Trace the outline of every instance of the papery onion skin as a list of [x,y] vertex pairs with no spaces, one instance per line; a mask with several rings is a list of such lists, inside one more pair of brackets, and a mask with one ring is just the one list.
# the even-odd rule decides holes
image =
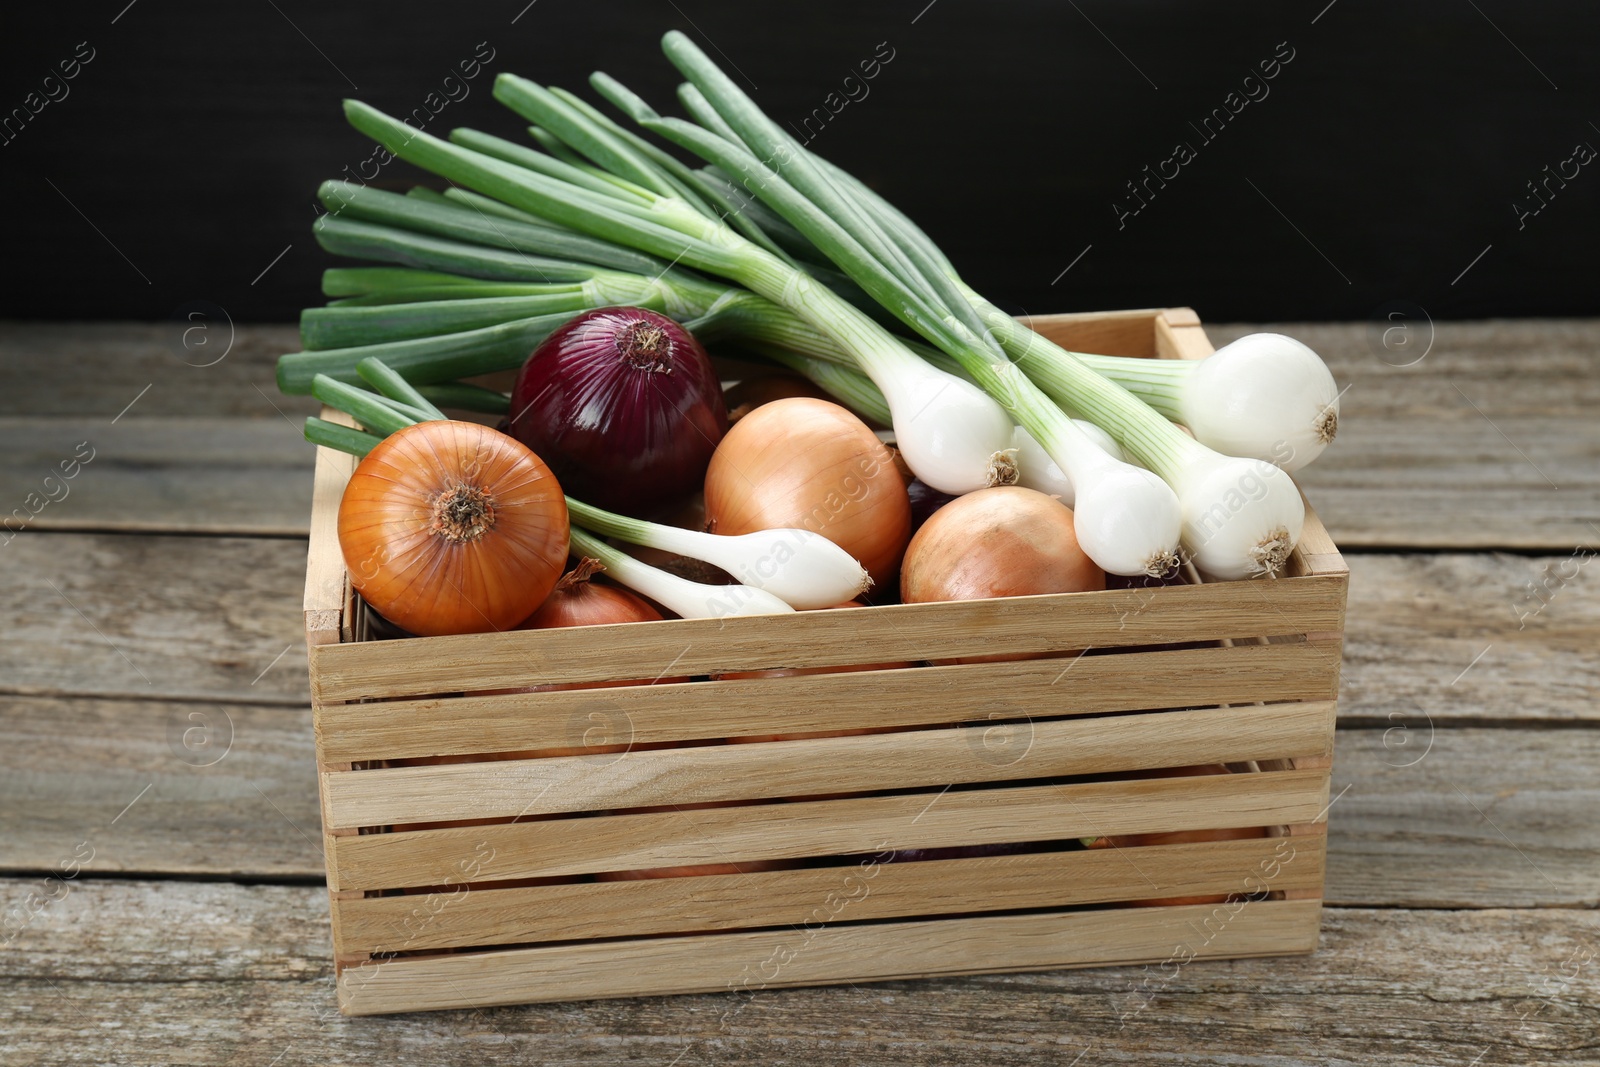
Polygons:
[[476,423],[430,420],[407,427],[386,438],[358,464],[342,497],[338,515],[339,540],[352,584],[374,609],[395,625],[419,637],[509,630],[539,607],[556,583],[567,555],[569,524],[562,488],[540,457],[512,438]]
[[709,458],[729,427],[720,384],[701,345],[676,322],[647,308],[609,307],[583,313],[551,334],[531,355],[519,373],[511,397],[511,434],[545,458],[569,494],[608,509],[636,515],[663,502],[692,493],[701,483]]
[[1050,496],[1017,486],[1000,486],[965,494],[939,509],[917,533],[907,550],[901,577],[901,594],[905,604],[1096,590],[1105,589],[1105,575],[1080,548],[1074,531],[1072,511]]
[[713,533],[735,535],[770,529],[797,528],[819,533],[844,549],[864,566],[877,586],[891,585],[910,534],[910,501],[889,449],[858,417],[835,403],[809,398],[788,398],[758,407],[732,428],[713,456],[705,480],[705,505]]
[[590,581],[594,574],[604,569],[596,560],[585,558],[559,580],[551,593],[535,612],[519,625],[518,629],[541,629],[662,620],[663,616],[640,597],[627,589]]

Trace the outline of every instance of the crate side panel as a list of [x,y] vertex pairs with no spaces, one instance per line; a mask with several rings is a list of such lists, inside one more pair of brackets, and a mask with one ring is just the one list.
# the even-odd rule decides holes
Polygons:
[[1077,659],[1051,659],[802,676],[339,705],[319,709],[318,728],[323,760],[378,760],[526,750],[651,744],[693,739],[977,721],[1019,705],[1034,717],[1191,707],[1209,704],[1333,699],[1337,694],[1338,644],[1291,643],[1094,655]]
[[[1315,901],[1252,901],[1233,912],[1208,905],[1001,916],[680,937],[378,961],[344,970],[338,980],[341,1009],[351,1015],[592,998],[724,991],[1005,971],[1173,960],[1175,946],[1199,959],[1310,952],[1316,948],[1321,905]],[[1209,918],[1215,933],[1200,933]]]
[[980,654],[1027,655],[1087,648],[1115,648],[1338,630],[1342,627],[1344,588],[1341,579],[1312,576],[1297,578],[881,607],[865,611],[828,610],[724,620],[700,619],[370,642],[322,648],[313,693],[319,703],[507,688],[529,685],[609,682],[766,669],[948,659]]
[[635,870],[713,862],[756,862],[789,858],[872,853],[882,848],[929,848],[1066,839],[1091,836],[1311,823],[1323,815],[1328,800],[1329,774],[1326,767],[1250,774],[1158,778],[910,794],[617,815],[339,837],[334,843],[341,888],[366,890],[455,885],[470,877],[485,880],[575,876],[605,871]]
[[844,866],[511,888],[461,888],[427,898],[410,895],[335,900],[345,952],[379,953],[712,931],[1071,906],[1203,896],[1225,897],[1281,890],[1317,894],[1323,883],[1324,839],[1261,838],[1139,847],[1119,855],[1112,849],[1042,852],[1004,856],[894,862],[890,850]]
[[353,827],[714,802],[1055,777],[1331,753],[1334,713],[1328,701],[929,730],[739,745],[701,746],[600,755],[418,766],[347,772],[324,772],[333,826]]

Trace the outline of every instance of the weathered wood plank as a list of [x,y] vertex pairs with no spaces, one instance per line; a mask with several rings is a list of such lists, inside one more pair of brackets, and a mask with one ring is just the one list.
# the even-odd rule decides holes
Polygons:
[[0,545],[9,608],[4,641],[0,643],[0,693],[122,695],[304,705],[308,683],[301,598],[306,543],[302,540],[24,532]]
[[1411,546],[1449,548],[1552,548],[1600,545],[1600,422],[1592,414],[1600,398],[1600,320],[1553,320],[1453,323],[1397,320],[1392,323],[1295,323],[1270,326],[1229,324],[1206,327],[1216,346],[1261,328],[1287,333],[1314,347],[1328,363],[1344,393],[1338,442],[1297,476],[1340,546]]
[[321,877],[320,828],[309,711],[223,703],[0,697],[0,870],[27,871],[58,870],[62,862],[77,859],[84,870],[231,877]]
[[1332,773],[1327,900],[1337,903],[1389,903],[1409,906],[1458,907],[1545,905],[1593,908],[1600,904],[1600,831],[1592,814],[1600,804],[1600,736],[1593,730],[1429,729],[1425,722],[1402,729],[1338,731]]
[[274,405],[293,419],[316,413],[314,400],[280,397],[274,380],[277,356],[300,348],[295,326],[236,324],[231,331],[226,321],[194,319],[188,327],[181,323],[57,323],[0,321],[0,415],[85,417],[109,422],[132,403],[125,418],[198,415],[270,418],[282,422]]
[[0,529],[9,530],[138,530],[228,534],[304,535],[308,527],[314,450],[302,437],[298,418],[293,424],[282,418],[129,417],[113,423],[76,417],[0,418]]
[[[939,1062],[1035,1064],[1041,1059],[1102,1063],[1185,1062],[1204,1066],[1393,1063],[1594,1064],[1593,1034],[1600,1003],[1600,939],[1592,912],[1555,910],[1389,911],[1326,909],[1319,951],[1313,956],[884,983],[858,986],[455,1011],[365,1020],[337,1016],[327,949],[326,897],[318,888],[78,880],[9,945],[0,990],[0,1056],[9,1064],[148,1062],[242,1064],[424,1062],[442,1064],[672,1062],[692,1063],[927,1064],[934,1048]],[[0,881],[0,900],[20,902],[37,883]]]
[[1595,694],[1600,685],[1600,569],[1590,556],[1525,557],[1500,555],[1420,554],[1351,557],[1349,604],[1343,658],[1340,712],[1342,721],[1373,725],[1418,727],[1430,720],[1464,722],[1481,719],[1570,722],[1600,720]]

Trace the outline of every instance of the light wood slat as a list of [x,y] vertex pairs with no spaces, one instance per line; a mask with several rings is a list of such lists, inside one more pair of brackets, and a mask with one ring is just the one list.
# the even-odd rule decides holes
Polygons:
[[640,751],[618,754],[323,773],[332,827],[357,827],[403,822],[502,817],[646,806],[1047,777],[1326,753],[1331,750],[1335,708],[1329,701],[1030,723],[999,741],[980,727],[751,744]]
[[[304,602],[307,643],[311,647],[338,642],[349,621],[350,583],[338,541],[337,513],[340,496],[356,466],[356,457],[328,448],[316,447],[316,480],[310,514],[311,529],[306,568]],[[320,410],[320,417],[340,425],[357,426],[355,420],[346,413],[325,407]]]
[[0,548],[11,605],[0,646],[0,691],[40,695],[76,694],[284,704],[302,708],[306,702],[307,668],[299,590],[305,555],[304,542],[267,539],[23,532]]
[[717,619],[622,624],[614,626],[424,638],[316,648],[312,695],[318,703],[526,685],[532,676],[551,684],[660,677],[665,672],[691,675],[770,668],[949,658],[973,654],[974,635],[981,635],[984,653],[1017,654],[1205,640],[1223,637],[1338,630],[1343,620],[1344,578],[1318,576],[1265,582],[1245,582],[883,607],[870,612],[838,610],[740,618],[736,627]]
[[[1128,653],[1111,656],[926,667],[890,671],[648,686],[326,706],[316,712],[323,757],[332,762],[585,746],[585,742],[638,745],[687,739],[812,732],[868,726],[906,726],[1014,716],[1019,707],[1035,717],[1263,701],[1333,699],[1337,683],[1339,645],[1299,643]],[[1123,684],[1131,677],[1140,679],[1136,689]]]
[[[952,975],[1163,960],[1172,956],[1175,940],[1205,941],[1204,935],[1189,932],[1213,917],[1214,907],[1201,905],[889,923],[878,925],[678,937],[617,944],[560,946],[387,961],[344,970],[338,981],[341,1008],[349,1014],[373,1014],[443,1007],[474,1007],[556,999],[647,995],[664,992],[733,991],[744,981],[770,988],[833,982],[877,981],[908,976]],[[1320,905],[1311,901],[1257,901],[1237,909],[1196,954],[1206,958],[1304,952],[1316,948]],[[759,971],[775,953],[772,978]]]
[[1215,351],[1198,317],[1191,308],[1169,309],[1157,318],[1154,322],[1156,355],[1161,358],[1195,360],[1204,359]]
[[[113,424],[106,418],[0,417],[0,526],[7,530],[165,531],[179,529],[192,533],[274,535],[304,535],[312,482],[310,449],[297,427],[279,417],[248,419],[190,415],[135,418],[132,413]],[[70,479],[62,480],[61,462],[91,456]]]
[[801,802],[339,837],[330,857],[338,888],[362,890],[452,884],[460,880],[464,858],[490,856],[477,875],[484,880],[573,875],[704,863],[872,853],[882,848],[924,848],[1046,840],[1167,830],[1234,828],[1316,820],[1328,803],[1328,783],[1323,771],[1286,771],[1261,774],[1152,779]]
[[1131,309],[1105,312],[1071,313],[1022,317],[1021,321],[1068,350],[1139,357],[1157,356],[1154,321],[1167,309]]
[[[1593,1067],[1593,1007],[1600,1002],[1600,968],[1573,955],[1594,947],[1592,910],[1323,910],[1320,947],[1314,955],[1148,967],[1132,966],[775,991],[435,1012],[371,1020],[339,1016],[328,955],[327,900],[321,887],[81,879],[6,948],[6,979],[0,985],[0,1060],[8,1064],[218,1062],[257,1067],[286,1067],[297,1062],[495,1067],[619,1063],[727,1065],[793,1060],[816,1066],[926,1067],[931,1061],[1025,1067],[1083,1056],[1078,1065],[1165,1062],[1217,1067],[1376,1063],[1415,1067],[1469,1063],[1539,1067]],[[31,879],[0,881],[0,900],[18,904],[42,884]]]
[[1039,853],[997,857],[895,862],[867,859],[845,866],[727,875],[440,892],[436,897],[396,896],[341,899],[333,902],[344,945],[352,951],[391,952],[786,926],[1083,905],[1201,895],[1242,895],[1269,890],[1297,890],[1320,896],[1325,848],[1322,838],[1263,838],[1250,840],[1144,847],[1121,854],[1111,850]]

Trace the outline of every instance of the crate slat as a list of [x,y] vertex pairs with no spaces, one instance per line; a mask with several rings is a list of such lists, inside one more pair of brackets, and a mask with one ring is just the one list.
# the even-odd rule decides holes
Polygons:
[[477,1007],[557,1000],[704,992],[744,992],[765,988],[993,972],[1311,952],[1319,939],[1320,901],[1266,901],[1234,905],[1200,905],[999,916],[691,936],[376,961],[344,970],[338,980],[341,1008],[350,1015],[427,1009]]
[[1289,643],[1125,653],[1081,658],[956,665],[777,678],[335,705],[317,710],[317,732],[324,760],[395,759],[617,743],[634,745],[729,736],[821,732],[873,726],[904,726],[982,720],[1008,706],[1027,708],[1032,715],[1075,715],[1261,701],[1333,699],[1337,693],[1339,647],[1332,643]]
[[1115,850],[1064,851],[891,863],[871,857],[847,865],[791,870],[511,888],[464,888],[430,897],[411,895],[335,900],[346,949],[378,953],[742,929],[1071,906],[1210,895],[1222,896],[1292,890],[1318,896],[1324,873],[1325,838],[1265,838],[1142,847],[1120,854]]
[[645,869],[716,861],[733,862],[870,853],[883,847],[924,848],[1066,839],[1088,836],[1311,823],[1324,813],[1330,785],[1326,769],[1311,769],[1240,775],[1177,777],[955,791],[936,796],[925,793],[570,819],[337,837],[328,858],[333,882],[340,889],[369,890],[450,885],[463,882],[465,869],[481,880],[580,875],[606,871]]
[[1020,318],[1022,323],[1067,350],[1100,354],[1137,357],[1155,357],[1158,353],[1155,338],[1155,322],[1166,311],[1185,311],[1189,309],[1132,309],[1123,311],[1055,314]]
[[750,744],[691,747],[600,755],[421,766],[324,773],[328,813],[336,827],[378,826],[398,822],[440,821],[808,795],[1089,774],[1332,753],[1334,703],[1310,702],[1024,723],[1001,734],[997,725]]
[[976,653],[1017,656],[1089,648],[1112,648],[1342,630],[1346,578],[1315,575],[1269,582],[1238,582],[880,607],[869,612],[834,610],[732,619],[698,619],[329,645],[312,649],[312,693],[317,703],[517,687],[526,685],[607,682],[766,669],[958,658]]

